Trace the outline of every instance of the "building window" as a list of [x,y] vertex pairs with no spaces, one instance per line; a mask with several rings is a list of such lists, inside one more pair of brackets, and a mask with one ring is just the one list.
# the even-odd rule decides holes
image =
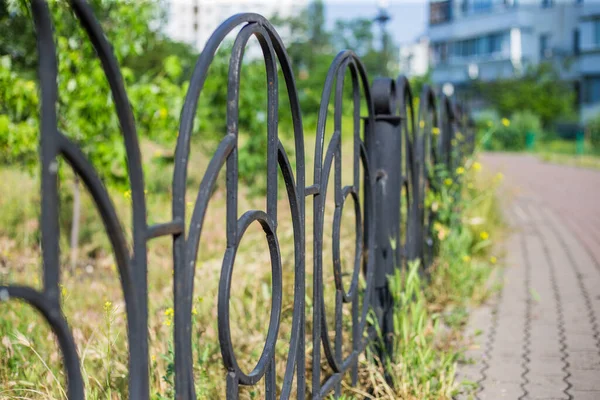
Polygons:
[[575,28],[573,32],[573,52],[576,56],[577,55],[580,53],[580,33],[579,29]]
[[462,0],[461,5],[461,10],[463,15],[467,15],[469,10],[469,1],[467,0]]
[[448,56],[448,44],[444,42],[438,42],[432,44],[432,55],[433,63],[436,64],[442,64],[446,63]]
[[548,58],[551,56],[550,52],[550,48],[549,44],[550,40],[550,35],[548,34],[542,34],[539,39],[540,59]]
[[492,34],[468,39],[451,42],[449,51],[450,55],[453,59],[459,59],[494,56],[501,55],[504,50],[508,49],[509,35],[507,32],[498,32]]
[[583,100],[584,104],[594,104],[600,102],[600,76],[593,77],[589,77],[584,79],[584,83],[583,88],[584,92],[584,96]]
[[474,0],[473,3],[473,11],[474,13],[487,12],[491,11],[493,7],[493,3],[492,0]]
[[549,8],[553,6],[554,4],[554,0],[542,0],[542,7],[545,8]]
[[594,39],[594,43],[596,46],[600,46],[600,19],[598,19],[593,21],[593,27]]

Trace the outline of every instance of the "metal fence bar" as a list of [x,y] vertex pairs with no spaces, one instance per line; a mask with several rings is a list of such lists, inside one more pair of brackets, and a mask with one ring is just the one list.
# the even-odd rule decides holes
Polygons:
[[[240,386],[265,385],[266,398],[290,398],[295,379],[298,398],[320,399],[341,394],[341,381],[349,372],[352,385],[358,380],[358,357],[382,332],[384,344],[377,351],[382,359],[393,351],[392,297],[386,280],[395,268],[403,268],[408,260],[419,259],[425,271],[435,255],[431,227],[436,214],[425,206],[425,192],[439,188],[433,165],[442,161],[451,171],[462,156],[455,141],[459,131],[466,135],[466,151],[472,151],[474,137],[465,112],[459,112],[447,97],[442,97],[439,113],[435,93],[426,87],[421,95],[417,120],[415,116],[412,93],[407,78],[378,78],[370,85],[362,62],[351,50],[337,54],[325,78],[317,125],[313,182],[307,187],[302,115],[292,67],[282,40],[271,24],[258,14],[233,15],[214,32],[197,61],[182,110],[176,148],[173,181],[172,221],[148,227],[144,193],[144,179],[136,127],[116,58],[89,5],[84,0],[70,0],[70,4],[96,50],[111,89],[126,148],[132,194],[133,240],[131,252],[111,198],[85,154],[57,129],[57,62],[50,15],[46,1],[31,0],[33,18],[38,38],[41,109],[40,147],[41,167],[41,219],[44,289],[40,291],[20,286],[0,286],[0,300],[23,299],[42,313],[58,339],[68,382],[68,396],[72,399],[84,399],[84,388],[76,346],[59,302],[58,156],[62,156],[82,180],[98,208],[114,252],[126,305],[129,352],[129,399],[148,399],[150,391],[148,375],[147,240],[161,236],[173,237],[174,298],[175,390],[177,399],[195,399],[191,337],[194,278],[204,218],[219,172],[225,167],[227,179],[226,247],[219,281],[218,308],[219,343],[226,373],[226,398],[238,399]],[[272,300],[269,326],[263,351],[253,371],[243,371],[237,362],[231,337],[229,303],[236,252],[246,229],[255,221],[263,227],[269,248],[272,274]],[[265,210],[238,211],[238,122],[240,75],[245,45],[253,35],[259,41],[266,67],[268,99],[267,201]],[[191,137],[199,99],[217,48],[231,31],[237,32],[231,53],[227,94],[227,130],[212,158],[194,198],[190,224],[186,226],[187,173]],[[275,348],[280,325],[282,294],[282,263],[277,236],[277,188],[279,171],[282,175],[291,211],[294,237],[294,299],[291,335],[282,383],[276,381]],[[306,197],[313,197],[313,294],[311,380],[306,375],[305,310],[306,276]],[[341,214],[344,206],[355,208],[356,250],[350,285],[347,291],[342,282],[340,239]],[[293,124],[296,161],[295,172],[278,135],[279,67],[287,90]],[[325,224],[333,224],[333,269],[336,291],[334,316],[327,316],[323,293],[323,240]],[[342,139],[343,96],[346,76],[350,75],[354,129],[352,138]],[[353,140],[352,184],[342,187],[341,172],[342,140]],[[352,319],[352,340],[349,355],[342,355],[342,308],[350,307]],[[330,178],[333,183],[334,221],[325,221],[325,204]],[[333,105],[333,135],[325,144],[326,125]],[[375,311],[379,328],[367,323],[370,309]],[[360,123],[361,104],[366,106],[367,114]],[[402,204],[407,208],[407,216],[401,213]],[[360,287],[361,274],[366,286]]]

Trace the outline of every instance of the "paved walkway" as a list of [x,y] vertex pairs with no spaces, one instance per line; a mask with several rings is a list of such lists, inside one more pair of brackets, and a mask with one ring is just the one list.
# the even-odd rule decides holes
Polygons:
[[506,203],[506,215],[513,231],[506,245],[507,265],[502,277],[503,287],[502,292],[483,307],[474,311],[466,330],[474,335],[474,344],[467,354],[475,363],[460,367],[461,377],[479,384],[475,394],[465,398],[492,399],[559,399],[600,400],[600,172],[575,168],[545,164],[530,156],[500,155],[484,155],[482,162],[487,168],[504,173],[506,189],[512,199]]

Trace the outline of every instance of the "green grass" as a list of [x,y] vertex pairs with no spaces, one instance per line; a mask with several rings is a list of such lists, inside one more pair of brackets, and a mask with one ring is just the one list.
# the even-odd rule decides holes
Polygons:
[[600,169],[600,151],[594,148],[589,141],[585,141],[581,150],[581,154],[578,153],[577,142],[561,139],[552,139],[550,140],[542,141],[536,145],[535,151],[540,160],[548,163],[578,167],[590,169]]
[[[390,281],[396,303],[394,322],[398,333],[394,339],[394,354],[388,366],[396,382],[393,387],[386,385],[382,368],[369,361],[368,355],[361,355],[359,387],[351,388],[344,383],[345,398],[364,398],[447,399],[468,386],[456,381],[455,374],[464,346],[461,330],[468,316],[468,307],[485,300],[489,293],[485,283],[492,269],[491,244],[499,239],[498,229],[500,218],[494,191],[494,182],[472,160],[467,162],[462,185],[445,186],[440,198],[431,199],[443,217],[435,229],[439,254],[426,281],[415,272],[417,267],[399,271]],[[122,399],[127,394],[127,352],[124,301],[105,233],[90,197],[85,192],[83,198],[80,260],[73,270],[68,265],[68,228],[70,224],[70,209],[61,209],[62,303],[80,353],[87,399]],[[56,341],[42,318],[26,305],[13,301],[0,305],[0,398],[64,399],[65,379]],[[208,210],[201,242],[195,280],[193,323],[194,374],[198,398],[220,398],[224,392],[225,376],[218,344],[216,317],[216,296],[225,240],[225,198],[224,179],[222,175]],[[25,284],[40,288],[39,209],[38,180],[27,173],[9,167],[0,170],[0,265],[0,283]],[[231,300],[232,340],[242,368],[249,371],[256,362],[264,344],[271,300],[271,278],[267,243],[259,226],[253,223],[244,237],[236,259]],[[171,241],[166,237],[149,242],[149,321],[152,399],[173,398],[172,361],[172,270]],[[278,235],[283,263],[283,312],[276,350],[278,381],[280,385],[289,348],[293,299],[293,231],[284,188],[280,187]],[[145,159],[148,193],[148,214],[153,222],[169,221],[171,196],[169,186],[172,169]],[[341,246],[343,276],[349,275],[354,257],[354,207],[343,207]],[[312,201],[307,201],[306,213],[307,307],[307,335],[312,330]],[[189,200],[193,199],[208,160],[198,151],[193,151],[189,179]],[[110,190],[126,232],[131,232],[130,199],[126,192]],[[247,196],[249,189],[241,186],[238,210],[265,209],[265,199]],[[331,268],[324,268],[326,310],[331,316],[334,308],[334,280]],[[352,149],[344,147],[343,185],[352,177],[351,165]],[[323,242],[324,262],[331,260],[331,226],[326,226]],[[243,399],[264,398],[264,384],[242,391]],[[344,308],[342,321],[345,339],[351,335],[351,314]],[[334,199],[330,189],[326,207],[326,220],[333,219]],[[67,172],[61,190],[68,205],[69,177]],[[153,154],[162,149],[145,142],[143,154]],[[310,362],[311,339],[307,336],[307,357]],[[481,239],[483,231],[490,237]],[[308,166],[307,177],[313,177]]]
[[592,155],[573,155],[563,154],[543,153],[539,156],[542,161],[549,163],[583,168],[590,169],[600,170],[600,156]]

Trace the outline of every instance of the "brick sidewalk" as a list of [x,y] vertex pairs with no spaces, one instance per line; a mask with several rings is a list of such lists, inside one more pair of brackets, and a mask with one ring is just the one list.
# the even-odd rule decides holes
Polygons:
[[472,313],[467,329],[474,342],[467,355],[475,363],[461,366],[459,372],[460,378],[479,383],[475,394],[463,398],[494,399],[600,399],[600,172],[545,164],[530,156],[498,155],[484,155],[482,162],[488,169],[505,173],[505,188],[511,192],[513,198],[505,207],[507,219],[512,229],[512,234],[506,245],[507,256],[506,267],[502,276],[503,290],[485,305]]

